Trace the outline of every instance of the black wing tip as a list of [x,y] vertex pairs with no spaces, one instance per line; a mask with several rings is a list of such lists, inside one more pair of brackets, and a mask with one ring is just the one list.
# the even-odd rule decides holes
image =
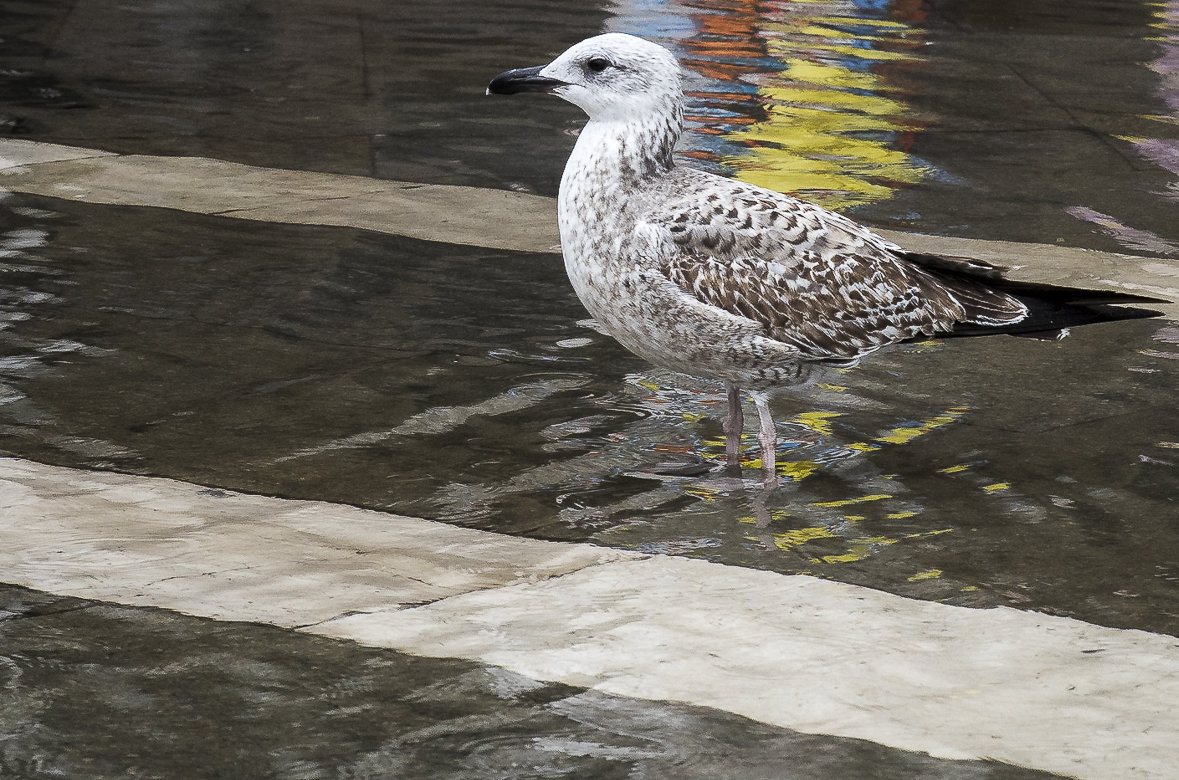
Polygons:
[[989,280],[999,280],[1005,278],[1004,274],[1010,271],[1009,267],[978,259],[946,255],[940,255],[918,252],[907,251],[900,255],[905,260],[928,270],[947,273],[952,275]]
[[1151,304],[1172,305],[1173,301],[1156,297],[1105,289],[1099,289],[1060,287],[1048,285],[1032,285],[1029,291],[1033,297],[1039,289],[1062,293],[1058,299],[1061,303],[1098,306],[1105,305]]
[[[1168,315],[1161,311],[1128,306],[1112,305],[1107,304],[1109,312],[1115,314],[1108,319],[1102,321],[1115,321],[1164,317]],[[1172,302],[1166,300],[1151,298],[1143,298],[1140,302],[1149,303],[1156,303],[1169,304]]]
[[[1014,280],[1005,275],[1011,268],[978,259],[913,252],[904,252],[901,257],[935,274],[961,278],[974,279],[984,284],[989,284],[998,290],[1018,296],[1023,295],[1061,304],[1092,305],[1152,304],[1161,305],[1173,305],[1174,301],[1140,294],[1104,289],[1094,289]],[[1157,313],[1147,316],[1162,316]]]
[[[1007,335],[1038,340],[1055,341],[1066,337],[1070,328],[1094,324],[1163,317],[1167,314],[1157,310],[1121,305],[1126,301],[1119,301],[1115,304],[1047,302],[1021,297],[1022,301],[1029,307],[1029,314],[1025,319],[1010,324],[988,325],[970,322],[958,323],[950,332],[936,334],[940,337],[968,337],[994,335]],[[1147,297],[1146,301],[1159,301]]]
[[[1153,297],[1128,294],[1120,294],[1123,296],[1117,300],[1109,302],[1115,304],[1120,302],[1169,305],[1173,305],[1175,302],[1170,300]],[[1155,312],[1152,316],[1163,316],[1163,312]]]
[[1172,301],[1160,298],[1116,291],[1063,287],[1016,282],[1014,286],[1004,286],[1002,289],[1030,305],[1043,304],[1067,307],[1089,308],[1107,310],[1111,313],[1120,312],[1148,312],[1143,314],[1129,314],[1118,318],[1125,319],[1160,316],[1164,313],[1155,310],[1137,308],[1136,304],[1173,305]]

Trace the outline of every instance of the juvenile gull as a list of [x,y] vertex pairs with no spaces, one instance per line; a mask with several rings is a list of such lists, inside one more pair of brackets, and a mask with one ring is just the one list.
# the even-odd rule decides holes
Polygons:
[[625,34],[605,34],[577,43],[547,65],[506,71],[490,81],[487,94],[552,93],[582,108],[589,118],[564,169],[557,201],[564,265],[578,297],[600,325],[626,348],[657,365],[726,382],[729,410],[724,425],[728,463],[736,466],[743,423],[739,387],[751,390],[760,417],[759,437],[766,483],[775,483],[776,430],[764,390],[795,382],[818,363],[848,365],[886,345],[929,337],[1002,333],[1060,339],[1070,325],[1152,316],[1157,312],[1108,304],[1162,302],[1146,297],[1015,282],[1002,277],[1003,268],[974,260],[928,256],[907,251],[841,215],[786,195],[676,164],[673,152],[682,131],[683,103],[680,68],[673,55],[659,45]]

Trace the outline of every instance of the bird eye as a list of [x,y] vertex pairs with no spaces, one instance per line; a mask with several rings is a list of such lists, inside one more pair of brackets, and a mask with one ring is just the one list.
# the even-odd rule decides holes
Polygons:
[[587,64],[588,69],[594,72],[600,72],[609,67],[610,63],[607,59],[600,57],[596,57],[587,61],[586,66]]

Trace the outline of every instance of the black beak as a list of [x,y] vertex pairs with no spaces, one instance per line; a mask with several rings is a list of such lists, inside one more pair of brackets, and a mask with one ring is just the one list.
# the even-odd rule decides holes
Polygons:
[[550,92],[555,88],[567,83],[556,79],[539,76],[540,72],[546,65],[525,68],[515,69],[504,72],[492,79],[487,88],[486,94],[502,94],[506,95],[524,92]]

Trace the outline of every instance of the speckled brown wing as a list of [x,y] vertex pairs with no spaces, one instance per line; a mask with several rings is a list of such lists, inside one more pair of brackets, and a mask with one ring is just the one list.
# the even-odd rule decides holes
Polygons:
[[809,252],[792,272],[782,273],[780,264],[746,256],[723,262],[713,257],[687,251],[676,254],[666,265],[665,274],[681,288],[704,302],[759,323],[771,338],[795,346],[803,357],[827,360],[852,360],[885,345],[924,335],[948,332],[963,316],[963,309],[944,290],[917,275],[911,276],[895,266],[854,256],[820,258]]
[[[708,304],[759,323],[770,337],[796,347],[803,356],[814,359],[852,360],[887,344],[951,331],[956,323],[970,318],[965,306],[977,307],[986,290],[976,282],[947,280],[898,257],[901,249],[841,216],[794,198],[691,170],[693,201],[669,202],[646,222],[663,231],[674,248],[663,257],[661,271],[685,292]],[[1021,304],[998,293],[986,306],[999,311],[996,317],[1022,317]],[[971,294],[962,302],[955,293],[958,285]]]
[[647,214],[647,221],[665,228],[679,246],[696,248],[720,259],[751,255],[788,265],[809,251],[823,257],[841,253],[893,259],[904,250],[845,217],[808,202],[766,189],[691,168],[675,168],[662,182],[653,201],[659,205]]

